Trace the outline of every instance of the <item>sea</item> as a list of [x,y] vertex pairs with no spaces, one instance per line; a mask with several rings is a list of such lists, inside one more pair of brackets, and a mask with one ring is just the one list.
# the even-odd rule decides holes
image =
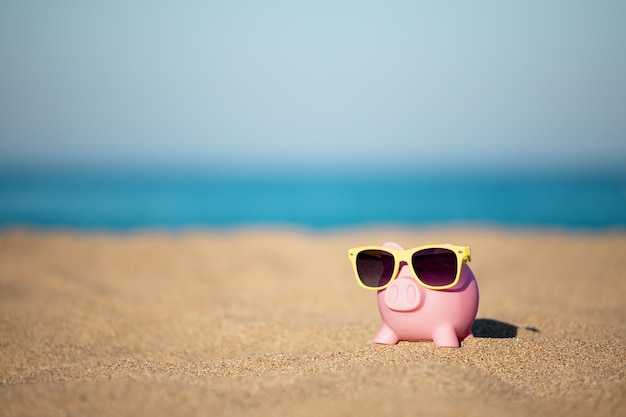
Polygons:
[[462,225],[603,230],[608,229],[626,229],[626,177],[617,175],[562,175],[504,176],[494,175],[446,177],[415,175],[387,177],[367,174],[353,177],[280,175],[276,176],[176,175],[169,173],[135,174],[89,173],[77,172],[56,173],[0,172],[0,229],[27,228],[127,231],[148,230],[226,229],[245,227],[295,227],[319,230],[365,226],[423,226]]

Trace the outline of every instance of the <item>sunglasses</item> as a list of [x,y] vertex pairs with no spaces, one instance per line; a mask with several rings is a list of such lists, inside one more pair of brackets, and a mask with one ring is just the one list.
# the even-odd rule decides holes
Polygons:
[[402,262],[406,262],[411,268],[418,282],[426,288],[436,290],[443,290],[451,288],[459,282],[462,264],[471,260],[470,248],[466,246],[458,246],[447,244],[440,245],[429,245],[406,250],[400,250],[377,246],[369,246],[350,249],[348,254],[353,266],[354,271],[360,286],[366,289],[383,290],[397,277]]

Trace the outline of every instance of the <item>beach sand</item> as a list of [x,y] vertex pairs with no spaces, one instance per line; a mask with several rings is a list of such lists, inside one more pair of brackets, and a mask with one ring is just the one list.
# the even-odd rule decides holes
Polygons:
[[[0,416],[195,416],[326,415],[330,416],[501,415],[626,416],[626,233],[622,231],[576,232],[486,228],[416,228],[381,227],[318,232],[284,229],[246,229],[223,231],[115,233],[15,230],[0,231]],[[480,306],[472,337],[460,349],[438,348],[431,342],[403,342],[391,346],[368,343],[381,325],[374,293],[358,287],[346,255],[349,247],[381,244],[391,239],[406,247],[447,242],[472,246],[472,267],[480,287]]]

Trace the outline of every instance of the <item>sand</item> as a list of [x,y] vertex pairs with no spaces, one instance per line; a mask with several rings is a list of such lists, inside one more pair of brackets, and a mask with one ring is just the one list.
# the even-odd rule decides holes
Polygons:
[[[576,232],[461,227],[410,229],[380,227],[312,233],[306,230],[254,229],[211,231],[120,233],[82,233],[62,231],[6,230],[0,233],[0,416],[197,416],[327,415],[331,416],[500,415],[626,416],[626,231]],[[346,255],[349,247],[383,243],[391,239],[406,247],[445,242],[472,246],[471,266],[478,280],[481,300],[473,337],[458,349],[438,348],[431,342],[403,342],[390,346],[367,343],[381,325],[374,294],[358,287]]]

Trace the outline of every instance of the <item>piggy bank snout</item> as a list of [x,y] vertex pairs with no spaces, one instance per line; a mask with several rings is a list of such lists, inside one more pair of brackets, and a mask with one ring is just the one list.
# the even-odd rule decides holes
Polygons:
[[400,276],[391,283],[385,291],[384,297],[385,305],[390,309],[396,311],[409,311],[417,309],[420,305],[424,298],[423,288],[412,278]]

